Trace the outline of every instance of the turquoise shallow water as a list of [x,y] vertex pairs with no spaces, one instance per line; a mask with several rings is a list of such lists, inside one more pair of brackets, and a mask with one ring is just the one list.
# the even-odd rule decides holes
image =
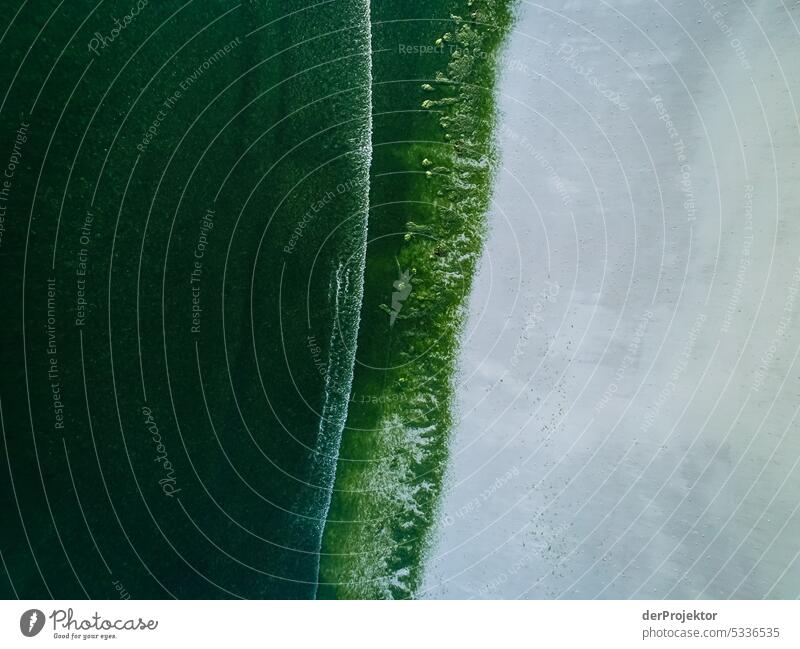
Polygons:
[[466,299],[482,244],[494,165],[493,138],[496,64],[511,21],[510,2],[499,0],[476,2],[456,0],[444,2],[382,2],[373,6],[373,154],[365,286],[352,391],[339,459],[334,493],[326,527],[320,573],[320,596],[340,598],[414,598],[423,571],[431,533],[435,530],[452,429],[452,388]]

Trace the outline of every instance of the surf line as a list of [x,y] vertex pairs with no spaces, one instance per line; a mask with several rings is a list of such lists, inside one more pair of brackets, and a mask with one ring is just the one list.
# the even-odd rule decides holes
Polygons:
[[[362,311],[368,237],[370,176],[372,163],[373,129],[372,111],[373,107],[372,23],[371,18],[371,0],[363,0],[363,18],[362,23],[365,35],[366,81],[366,119],[361,147],[361,170],[365,179],[360,208],[362,215],[360,250],[357,267],[352,271],[355,280],[354,295],[350,293],[349,286],[345,285],[344,300],[352,300],[354,314],[347,349],[347,377],[341,394],[342,400],[331,446],[327,455],[332,465],[321,513],[316,552],[316,583],[314,591],[314,600],[318,597],[323,538],[331,505],[343,433],[348,416],[355,368],[356,349]],[[336,334],[339,329],[339,303],[341,284],[341,271],[348,272],[341,262],[336,273],[336,292],[334,296],[336,316],[332,329],[329,354],[332,352]],[[321,416],[320,433],[324,424],[330,396],[329,385],[333,357],[329,356],[326,378],[325,399]],[[319,435],[316,446],[325,441]],[[315,448],[318,459],[320,450]]]

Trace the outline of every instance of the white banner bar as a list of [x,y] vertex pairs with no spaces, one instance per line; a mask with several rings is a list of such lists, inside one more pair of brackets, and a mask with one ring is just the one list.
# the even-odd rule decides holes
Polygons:
[[331,642],[351,649],[409,647],[633,647],[662,646],[799,647],[800,606],[797,602],[707,601],[560,602],[546,601],[290,602],[282,601],[130,601],[5,601],[0,604],[0,647],[89,646],[99,643],[117,647],[179,648],[186,647],[226,646],[235,649],[247,647],[319,647]]

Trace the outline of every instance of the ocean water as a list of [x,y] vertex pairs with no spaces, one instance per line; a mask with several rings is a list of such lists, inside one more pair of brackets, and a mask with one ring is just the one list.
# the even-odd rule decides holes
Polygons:
[[0,49],[3,53],[0,160],[12,174],[4,188],[0,272],[3,279],[1,501],[0,551],[8,576],[0,578],[0,594],[30,598],[314,597],[319,553],[351,378],[365,260],[371,109],[369,6],[365,0],[327,2],[37,3],[4,12]]
[[495,61],[511,19],[507,0],[264,2],[138,3],[22,3],[0,27],[0,50],[9,64],[0,73],[0,161],[6,170],[0,192],[0,272],[4,281],[0,392],[2,438],[0,558],[5,568],[0,594],[30,598],[212,598],[413,597],[420,582],[438,507],[448,455],[455,365],[466,302],[482,244],[495,156],[493,141]]

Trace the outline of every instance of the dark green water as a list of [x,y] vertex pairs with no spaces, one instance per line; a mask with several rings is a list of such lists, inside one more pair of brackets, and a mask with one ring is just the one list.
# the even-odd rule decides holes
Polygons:
[[[5,597],[117,597],[116,580],[133,597],[313,597],[319,546],[348,385],[362,278],[369,154],[369,26],[365,2],[337,2],[149,3],[109,42],[108,35],[130,10],[130,3],[68,3],[39,2],[22,8],[0,44],[4,57],[1,87],[9,90],[2,108],[2,165],[12,153],[17,129],[25,122],[27,133],[8,197],[0,259],[3,280],[2,383],[3,445],[1,550],[10,578],[0,580]],[[107,38],[106,47],[88,48],[95,31]]]
[[3,289],[0,476],[1,596],[32,598],[212,598],[409,597],[419,581],[445,471],[450,426],[451,384],[464,305],[482,239],[492,166],[494,57],[509,21],[506,0],[385,1],[371,6],[364,0],[155,3],[40,2],[3,13],[1,50],[0,163],[7,175],[0,186],[0,275]]

